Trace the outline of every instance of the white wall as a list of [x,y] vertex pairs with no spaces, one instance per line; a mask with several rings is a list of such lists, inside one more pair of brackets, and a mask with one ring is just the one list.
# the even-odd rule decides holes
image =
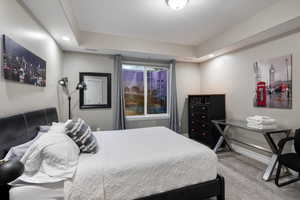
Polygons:
[[[77,53],[69,52],[64,52],[63,71],[63,76],[69,77],[69,85],[70,91],[74,91],[79,80],[79,72],[93,72],[112,73],[112,79],[113,81],[113,59],[107,56],[104,56],[92,54]],[[98,109],[85,109],[83,110],[79,109],[79,92],[75,91],[72,96],[72,112],[74,118],[81,118],[87,121],[87,122],[93,129],[100,128],[103,130],[108,130],[112,129],[113,123],[113,114],[114,98],[112,95],[112,108]],[[64,111],[64,119],[67,119],[68,108],[67,102],[67,98],[60,89],[60,93],[59,93],[63,100],[61,107]],[[112,80],[112,91],[114,90],[114,84]]]
[[176,71],[177,85],[178,106],[180,122],[181,124],[181,132],[184,133],[188,133],[188,111],[187,106],[188,108],[187,96],[190,95],[196,94],[200,94],[200,69],[198,64],[192,63],[177,63]]
[[257,13],[253,16],[239,24],[238,24],[223,32],[198,45],[197,50],[197,56],[199,57],[207,55],[212,53],[216,54],[217,53],[232,51],[236,49],[254,44],[272,37],[274,37],[299,28],[299,22],[295,22],[295,25],[287,25],[300,16],[299,8],[300,9],[300,0],[285,0],[283,1],[279,1],[272,5]]
[[[113,78],[113,59],[110,57],[93,54],[89,54],[68,52],[64,52],[63,76],[68,76],[70,83],[70,88],[74,89],[79,80],[79,72],[95,72],[112,73]],[[178,95],[178,103],[179,113],[182,123],[182,132],[187,132],[187,117],[186,98],[188,94],[195,94],[200,92],[200,69],[198,64],[184,63],[178,63],[176,68]],[[104,130],[108,130],[112,129],[114,103],[114,97],[112,93],[112,109],[97,109],[79,110],[79,95],[77,91],[72,96],[72,111],[75,118],[81,117],[86,120],[91,126],[94,129],[98,127]],[[168,120],[139,120],[137,121],[127,121],[127,128],[135,128],[151,126],[168,126]],[[60,95],[64,100],[61,105],[61,106],[64,111],[64,119],[67,119],[67,99],[60,90]],[[114,86],[112,83],[112,90]]]
[[47,76],[47,86],[44,88],[37,87],[30,85],[4,80],[3,75],[1,70],[0,87],[0,117],[22,112],[31,111],[37,109],[49,107],[58,107],[57,88],[57,81],[61,72],[61,50],[54,41],[41,26],[37,24],[25,10],[14,0],[0,0],[0,34],[4,34],[6,35],[21,45],[37,55],[47,61],[47,66],[46,70]]
[[[279,124],[285,126],[292,128],[300,128],[300,123],[299,119],[300,115],[300,91],[299,87],[300,83],[300,33],[297,33],[247,49],[242,50],[231,54],[225,55],[204,63],[200,64],[201,79],[200,84],[202,93],[226,93],[226,112],[228,119],[245,119],[247,116],[256,114],[263,115],[267,115],[277,119]],[[260,60],[289,54],[293,54],[293,109],[280,109],[258,108],[253,107],[253,99],[255,91],[255,78],[253,68],[253,62]],[[232,130],[234,134],[233,136],[248,142],[252,142],[263,145],[266,145],[265,141],[262,136],[255,134],[238,130]]]
[[178,57],[178,58],[189,57],[196,57],[196,47],[194,46],[173,44],[172,43],[151,41],[147,40],[127,37],[110,35],[104,34],[96,33],[81,31],[80,34],[80,43],[81,47],[87,48],[98,49],[110,50],[114,50],[118,52],[128,52],[134,55],[135,53],[142,54],[148,54],[159,55],[171,58]]

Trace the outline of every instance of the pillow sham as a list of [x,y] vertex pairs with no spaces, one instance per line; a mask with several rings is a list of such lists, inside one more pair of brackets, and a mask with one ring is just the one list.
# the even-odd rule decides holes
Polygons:
[[48,132],[56,133],[60,133],[65,134],[65,123],[60,122],[56,123],[58,122],[53,122]]
[[[16,182],[21,181],[29,183],[52,183],[62,181],[73,177],[77,167],[79,156],[80,151],[76,144],[70,139],[67,135],[53,132],[47,132],[38,138],[30,147],[20,161],[24,164],[25,170],[22,175],[18,178]],[[11,183],[14,184],[15,182]]]
[[10,149],[4,158],[4,160],[8,161],[9,160],[21,160],[21,159],[26,152],[33,143],[41,136],[44,132],[39,131],[36,137],[33,139],[27,142],[20,145],[15,146],[11,148]]
[[97,141],[93,134],[90,128],[85,122],[85,121],[79,118],[77,121],[73,121],[71,120],[67,122],[66,122],[65,126],[66,130],[66,134],[76,143],[82,153],[96,153],[98,149],[98,146]]
[[51,126],[43,125],[44,126],[39,126],[39,131],[42,132],[48,132],[50,130]]
[[11,148],[10,149],[4,158],[4,160],[21,160],[21,159],[28,149],[33,143],[36,140],[43,134],[49,132],[56,133],[60,133],[64,134],[65,132],[65,124],[63,123],[59,123],[53,122],[51,126],[38,126],[37,129],[38,132],[36,137],[33,139],[27,142],[20,145],[15,146]]

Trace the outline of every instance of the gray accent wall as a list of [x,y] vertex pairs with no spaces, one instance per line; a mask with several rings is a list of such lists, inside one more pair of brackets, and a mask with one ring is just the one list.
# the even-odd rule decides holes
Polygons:
[[[200,68],[201,78],[200,83],[201,89],[201,93],[226,93],[226,113],[228,119],[244,119],[248,116],[257,114],[260,115],[266,115],[275,118],[278,122],[278,124],[295,129],[300,127],[300,59],[300,33],[294,33],[294,34],[274,40],[246,49],[222,56],[216,58],[207,62],[200,64]],[[293,75],[293,109],[280,109],[258,108],[253,107],[253,99],[255,92],[255,79],[253,69],[253,62],[260,60],[289,54],[293,54],[293,67],[292,71]],[[268,146],[261,135],[255,133],[247,132],[236,129],[231,129],[232,136],[243,141]]]
[[[35,54],[47,61],[47,78],[46,87],[44,88],[34,86],[5,80],[1,69],[0,76],[0,117],[2,117],[18,113],[49,107],[58,107],[57,88],[57,82],[61,73],[61,68],[62,52],[56,43],[42,27],[14,0],[1,0],[0,13],[0,24],[1,44],[2,46],[2,34],[4,34],[11,38],[15,41]],[[0,58],[2,67],[2,55]],[[1,45],[0,51],[2,51],[2,47]]]
[[[112,73],[113,78],[113,60],[111,56],[107,56],[91,54],[68,52],[64,52],[63,71],[62,77],[63,76],[69,77],[70,87],[71,91],[74,90],[79,80],[79,72],[95,72]],[[198,94],[200,91],[200,69],[198,64],[188,63],[177,63],[176,68],[178,100],[178,106],[181,125],[181,133],[187,133],[187,104],[186,99],[188,94]],[[86,120],[91,125],[92,129],[100,128],[102,130],[111,130],[113,125],[114,100],[114,96],[112,96],[112,109],[97,109],[79,110],[79,96],[78,91],[75,91],[72,96],[72,110],[74,118],[80,117]],[[168,119],[148,119],[146,120],[131,120],[127,121],[127,128],[136,128],[156,126],[168,126]],[[60,99],[63,99],[60,106],[63,111],[63,119],[67,120],[67,98],[60,89],[59,93]],[[112,82],[112,90],[114,89],[114,85]]]

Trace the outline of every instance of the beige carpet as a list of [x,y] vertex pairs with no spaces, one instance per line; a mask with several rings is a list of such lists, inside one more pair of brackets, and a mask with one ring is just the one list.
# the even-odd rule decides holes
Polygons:
[[261,179],[263,172],[267,166],[257,161],[253,160],[241,155],[234,153],[223,153],[219,154],[219,158],[220,164],[219,169],[219,173],[225,177],[226,187],[226,200],[300,200],[300,182],[294,183],[290,185],[279,188],[274,184],[274,181],[266,182]]

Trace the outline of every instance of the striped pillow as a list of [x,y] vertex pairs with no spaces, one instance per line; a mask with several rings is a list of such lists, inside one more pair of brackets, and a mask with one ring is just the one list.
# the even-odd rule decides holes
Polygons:
[[98,148],[97,142],[96,139],[92,133],[91,129],[90,128],[85,122],[85,121],[79,118],[77,121],[70,120],[66,122],[65,126],[66,128],[66,133],[77,145],[82,153],[96,153]]

